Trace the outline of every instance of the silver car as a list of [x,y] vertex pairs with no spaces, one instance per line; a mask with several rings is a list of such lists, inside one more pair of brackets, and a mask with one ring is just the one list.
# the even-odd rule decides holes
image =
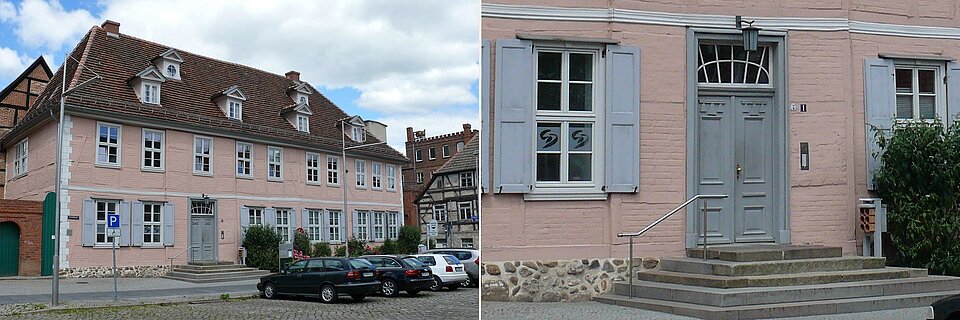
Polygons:
[[474,249],[458,248],[445,248],[443,249],[434,249],[426,251],[425,253],[436,254],[447,254],[452,255],[462,261],[469,279],[461,284],[466,287],[478,286],[479,280],[480,251]]

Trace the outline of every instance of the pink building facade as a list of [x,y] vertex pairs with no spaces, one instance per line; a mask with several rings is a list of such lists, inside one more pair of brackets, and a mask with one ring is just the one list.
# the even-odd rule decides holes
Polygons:
[[[696,194],[724,194],[728,199],[707,200],[707,240],[709,244],[768,243],[819,244],[843,247],[844,254],[856,254],[861,233],[856,226],[858,199],[872,197],[871,171],[878,165],[869,154],[877,150],[870,127],[887,131],[895,122],[940,120],[952,124],[960,111],[960,16],[959,1],[927,2],[855,1],[802,2],[602,1],[485,1],[482,8],[483,74],[482,182],[484,193],[481,199],[484,254],[486,260],[618,258],[627,257],[627,238],[618,238],[617,233],[636,232]],[[636,239],[636,256],[671,256],[702,243],[700,201]],[[747,50],[734,21],[737,14],[761,28],[757,51]]]
[[[275,226],[287,242],[300,227],[314,240],[340,245],[352,236],[374,244],[396,237],[403,222],[399,168],[406,159],[396,151],[383,145],[349,150],[345,162],[340,155],[341,138],[350,146],[380,142],[365,130],[362,118],[349,117],[292,72],[283,76],[179,51],[112,31],[108,24],[91,30],[74,52],[83,61],[104,59],[106,49],[129,50],[132,46],[143,50],[130,59],[143,59],[140,65],[129,66],[121,60],[89,67],[104,78],[68,97],[64,125],[61,228],[61,268],[101,267],[111,262],[111,245],[105,233],[105,214],[119,214],[122,222],[117,261],[120,266],[142,266],[217,261],[239,262],[244,229],[255,224]],[[48,115],[59,107],[59,83],[49,87],[32,113],[2,141],[12,158],[17,146],[27,140],[26,172],[8,176],[4,198],[38,200],[54,189],[57,148],[57,122]],[[162,67],[171,49],[176,58],[175,68],[144,78],[126,70],[146,66],[155,58]],[[150,99],[139,83],[156,83],[160,94]],[[82,71],[70,75],[68,89],[89,76]],[[221,68],[239,75],[231,75],[203,68]],[[344,211],[344,188],[349,202]]]

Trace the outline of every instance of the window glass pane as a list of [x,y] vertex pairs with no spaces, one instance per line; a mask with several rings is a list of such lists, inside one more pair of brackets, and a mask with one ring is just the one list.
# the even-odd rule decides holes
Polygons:
[[561,83],[549,83],[541,82],[538,83],[537,102],[538,100],[537,109],[540,110],[560,110],[561,94]]
[[537,146],[537,151],[560,151],[560,145],[559,141],[560,133],[560,123],[538,123]]
[[560,181],[560,154],[537,154],[537,181]]
[[896,95],[896,117],[904,119],[913,119],[913,95]]
[[719,64],[720,70],[720,83],[730,83],[731,79],[731,70],[732,46],[726,45],[717,46],[717,52],[720,61],[724,61]]
[[574,111],[592,111],[592,84],[587,84],[569,83],[569,110]]
[[561,80],[562,53],[546,52],[540,52],[538,55],[538,80]]
[[733,83],[745,83],[745,76],[746,70],[745,71],[746,64],[744,63],[736,62],[734,63],[733,64]]
[[936,116],[936,96],[920,96],[919,101],[920,117],[923,119],[934,119]]
[[569,72],[569,80],[574,81],[593,81],[593,60],[591,54],[570,53]]
[[[912,79],[913,74],[911,69],[895,69],[896,93],[909,93],[913,92],[912,87],[913,80]],[[900,104],[898,101],[898,105]]]
[[[935,93],[935,70],[918,70],[918,75],[919,87],[920,93]],[[923,102],[921,102],[921,107],[923,106]]]
[[587,153],[569,154],[569,181],[591,181],[591,158],[592,154]]
[[569,126],[569,136],[568,147],[570,151],[592,151],[592,124],[576,123],[571,123]]

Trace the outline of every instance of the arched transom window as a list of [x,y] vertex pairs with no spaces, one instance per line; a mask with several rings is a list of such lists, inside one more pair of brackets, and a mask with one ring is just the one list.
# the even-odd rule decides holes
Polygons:
[[770,84],[770,46],[759,45],[756,51],[746,51],[743,46],[720,44],[699,44],[697,77],[700,84],[731,84],[764,85]]

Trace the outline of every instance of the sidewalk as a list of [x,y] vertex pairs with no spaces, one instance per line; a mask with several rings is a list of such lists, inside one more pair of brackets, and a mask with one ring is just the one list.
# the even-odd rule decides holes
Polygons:
[[[257,292],[256,286],[257,280],[248,280],[218,283],[197,284],[162,278],[118,278],[118,299],[123,300],[130,300],[199,295],[207,296],[213,294],[229,293],[233,295],[240,294],[253,294]],[[0,305],[9,304],[36,303],[51,303],[52,279],[0,279]],[[113,287],[113,278],[72,278],[60,280],[60,303],[67,303],[93,301],[112,301],[114,296]]]

